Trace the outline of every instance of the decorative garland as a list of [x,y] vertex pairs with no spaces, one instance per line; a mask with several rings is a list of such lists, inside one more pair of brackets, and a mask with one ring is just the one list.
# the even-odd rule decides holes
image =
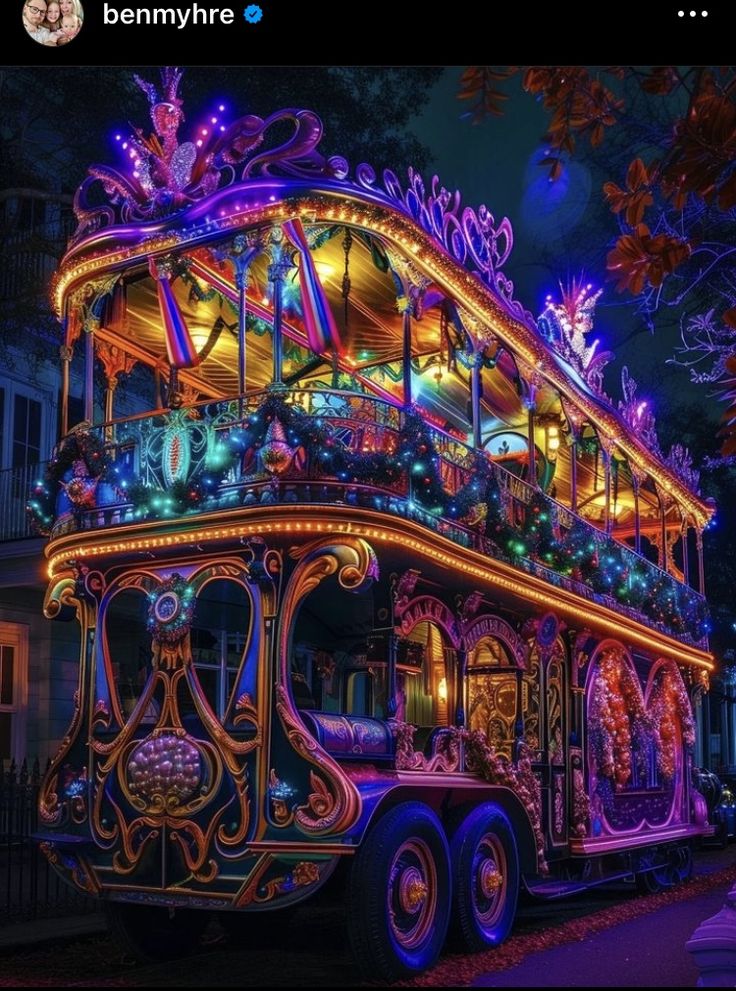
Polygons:
[[81,510],[94,507],[97,484],[110,468],[110,457],[100,436],[81,426],[75,430],[60,443],[45,470],[43,478],[35,484],[26,508],[30,515],[33,528],[40,534],[46,535],[50,533],[56,514],[56,502],[59,490],[63,488],[74,510]]
[[614,791],[622,791],[632,777],[634,754],[639,763],[639,770],[645,773],[648,748],[651,737],[651,719],[647,712],[639,683],[620,651],[613,649],[604,653],[600,661],[596,679],[589,724],[590,739],[597,772],[597,790],[605,805],[610,807]]
[[669,664],[661,673],[655,686],[650,704],[653,731],[658,742],[657,755],[658,770],[665,781],[671,781],[676,771],[678,746],[678,723],[682,734],[682,742],[689,752],[695,745],[695,729],[692,711],[685,687],[677,669]]
[[[283,428],[282,442],[316,479],[325,474],[345,482],[393,488],[404,476],[410,480],[410,500],[430,514],[459,522],[491,540],[503,558],[515,564],[530,561],[589,586],[597,594],[606,595],[678,633],[690,632],[698,640],[706,631],[707,612],[701,597],[652,567],[604,533],[593,532],[582,520],[575,520],[568,531],[561,534],[555,520],[556,505],[539,490],[532,495],[521,526],[509,524],[501,485],[493,466],[484,455],[477,453],[467,481],[455,494],[446,491],[440,468],[441,460],[430,429],[416,410],[407,412],[394,449],[374,452],[350,451],[334,431],[329,418],[313,417],[274,393],[268,396],[242,427],[234,427],[215,444],[198,473],[163,490],[124,476],[119,465],[111,465],[102,441],[91,431],[77,431],[63,442],[40,483],[34,488],[29,506],[38,529],[47,534],[53,524],[55,503],[60,486],[64,486],[74,509],[94,508],[96,482],[103,479],[124,492],[136,518],[149,519],[172,517],[198,511],[207,498],[214,495],[241,458],[245,475],[257,456],[268,468],[269,429]],[[82,472],[76,478],[65,477],[69,471]]]

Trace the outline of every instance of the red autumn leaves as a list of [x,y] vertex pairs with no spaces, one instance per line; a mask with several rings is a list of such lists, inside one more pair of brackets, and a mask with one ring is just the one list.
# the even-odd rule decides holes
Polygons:
[[[582,66],[471,67],[463,73],[459,98],[473,101],[471,116],[475,124],[488,115],[501,115],[507,95],[499,86],[523,70],[523,89],[540,99],[550,116],[546,139],[552,153],[540,164],[549,169],[551,180],[561,175],[564,155],[572,155],[580,138],[587,138],[594,149],[603,141],[607,129],[621,121],[627,112],[624,101],[600,79],[608,78],[613,86],[633,77],[652,99],[668,99],[676,115],[669,136],[662,145],[663,157],[647,166],[640,157],[630,161],[624,189],[610,181],[602,189],[613,213],[621,215],[628,229],[620,234],[608,255],[607,266],[618,291],[628,290],[635,294],[661,286],[665,278],[690,257],[694,246],[685,234],[678,236],[671,227],[653,232],[645,222],[646,211],[658,202],[660,214],[669,210],[683,211],[690,196],[725,213],[736,206],[736,78],[730,70],[695,67],[686,72],[675,66],[656,66],[646,70],[611,66],[593,73]],[[677,96],[685,96],[686,107],[675,102]]]

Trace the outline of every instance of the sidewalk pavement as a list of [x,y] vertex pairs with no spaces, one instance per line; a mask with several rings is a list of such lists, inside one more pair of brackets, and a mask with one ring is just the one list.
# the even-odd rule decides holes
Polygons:
[[699,976],[691,956],[685,947],[698,925],[721,910],[731,885],[723,883],[702,895],[681,901],[630,921],[614,926],[586,939],[529,955],[517,966],[501,971],[479,975],[471,983],[475,987],[695,987]]

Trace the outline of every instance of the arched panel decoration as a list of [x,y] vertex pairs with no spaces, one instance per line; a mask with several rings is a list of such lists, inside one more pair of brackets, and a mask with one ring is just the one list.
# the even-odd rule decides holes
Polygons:
[[477,618],[465,631],[463,639],[467,652],[467,692],[469,727],[484,733],[494,751],[513,760],[514,746],[520,733],[534,751],[539,748],[539,709],[538,690],[524,672],[526,668],[526,646],[510,625],[498,616],[484,615]]

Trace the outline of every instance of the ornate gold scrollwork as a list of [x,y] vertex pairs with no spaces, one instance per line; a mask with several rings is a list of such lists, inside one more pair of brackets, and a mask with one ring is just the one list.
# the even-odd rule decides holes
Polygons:
[[279,641],[279,683],[276,689],[276,708],[291,744],[296,752],[316,768],[310,772],[310,793],[306,803],[298,807],[295,813],[295,822],[304,833],[325,834],[340,832],[348,828],[358,819],[361,809],[361,796],[335,761],[327,754],[306,729],[285,688],[289,675],[289,654],[297,610],[304,598],[329,576],[335,575],[341,587],[347,591],[359,592],[367,588],[378,575],[377,559],[371,546],[361,538],[347,534],[330,540],[318,539],[291,550],[291,556],[299,562],[290,579],[282,602]]
[[268,870],[277,859],[273,854],[264,854],[251,873],[245,886],[234,902],[234,907],[241,908],[254,904],[262,904],[271,901],[279,895],[296,888],[308,886],[317,883],[320,879],[320,865],[309,861],[301,861],[295,864],[291,872],[261,883]]

